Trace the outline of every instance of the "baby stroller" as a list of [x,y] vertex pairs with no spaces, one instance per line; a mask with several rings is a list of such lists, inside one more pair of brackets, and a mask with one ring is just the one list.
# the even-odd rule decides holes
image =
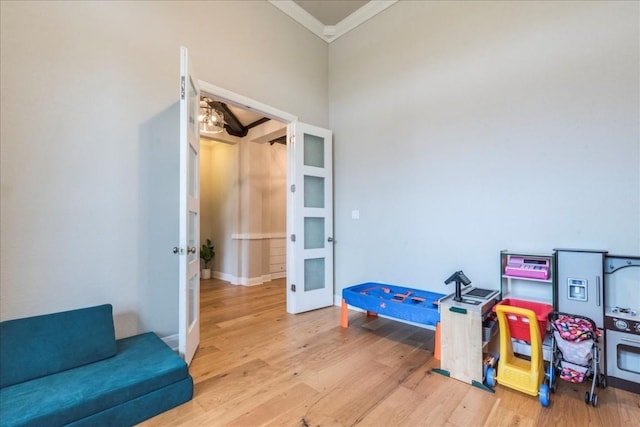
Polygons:
[[601,334],[594,321],[584,316],[553,311],[547,316],[553,332],[551,360],[548,369],[548,375],[549,387],[553,393],[556,389],[556,373],[563,380],[575,383],[580,383],[591,378],[590,391],[585,392],[585,403],[597,406],[598,402],[595,392],[595,386],[606,388],[606,376],[600,372],[600,356],[597,344]]

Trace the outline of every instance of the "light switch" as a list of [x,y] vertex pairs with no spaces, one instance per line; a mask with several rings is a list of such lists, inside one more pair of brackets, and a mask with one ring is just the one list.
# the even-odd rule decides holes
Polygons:
[[354,219],[358,219],[360,218],[360,214],[359,210],[352,210],[351,214],[351,218]]

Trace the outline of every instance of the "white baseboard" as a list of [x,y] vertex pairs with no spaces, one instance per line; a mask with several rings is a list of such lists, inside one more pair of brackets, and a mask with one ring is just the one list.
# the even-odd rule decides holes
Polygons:
[[238,284],[244,286],[254,286],[259,285],[265,282],[271,280],[269,279],[264,280],[266,279],[264,278],[269,276],[260,276],[258,277],[242,277],[238,278]]
[[334,294],[334,305],[340,307],[341,307],[342,300],[342,296],[341,294],[339,295]]
[[229,282],[234,285],[249,286],[254,286],[262,284],[278,278],[286,277],[286,272],[282,272],[267,274],[261,276],[248,278],[235,276],[227,273],[216,272],[212,272],[212,276],[218,279],[223,280]]
[[286,277],[286,271],[280,271],[282,272],[271,273],[270,276],[270,280],[272,280]]
[[231,237],[234,240],[255,240],[278,239],[286,239],[286,233],[281,232],[279,233],[252,233],[236,234],[232,234]]
[[231,275],[231,274],[219,272],[217,271],[213,271],[211,276],[217,279],[229,282],[233,284],[237,284],[233,281],[235,281],[235,276]]
[[173,350],[177,352],[178,351],[179,339],[179,335],[177,334],[163,337],[160,338]]

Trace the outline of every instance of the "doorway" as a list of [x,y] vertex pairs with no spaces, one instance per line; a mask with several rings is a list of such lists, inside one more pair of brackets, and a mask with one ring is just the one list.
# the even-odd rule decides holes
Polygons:
[[[330,130],[299,122],[296,117],[237,94],[196,79],[192,75],[189,55],[186,47],[181,47],[180,74],[179,194],[178,227],[180,242],[172,251],[179,256],[178,268],[179,310],[178,349],[189,364],[199,344],[200,318],[200,259],[198,255],[200,247],[200,177],[199,168],[200,142],[199,133],[200,95],[210,96],[222,102],[252,110],[262,114],[267,119],[274,119],[286,124],[286,164],[286,294],[287,312],[294,314],[334,305],[333,284],[333,210],[332,152],[333,138]],[[220,115],[205,109],[207,120],[206,130],[215,129]],[[243,159],[251,157],[250,153],[243,157],[241,148],[238,152],[239,165]],[[242,230],[241,218],[235,219]],[[246,195],[242,192],[238,200]]]
[[266,119],[259,115],[241,110],[222,104],[226,110],[225,114],[244,126],[258,122],[256,126],[250,126],[243,137],[223,133],[201,136],[200,169],[200,239],[202,243],[210,239],[214,246],[216,255],[211,263],[214,278],[226,281],[234,285],[253,286],[286,276],[286,193],[287,171],[286,124],[276,120]]
[[[253,111],[276,123],[286,124],[286,134],[281,127],[262,134],[260,138],[254,138],[257,143],[269,142],[278,132],[286,137],[286,239],[286,290],[287,312],[294,314],[334,305],[333,284],[333,190],[332,172],[333,158],[332,152],[333,140],[331,131],[300,122],[292,115],[253,100],[199,80],[199,94],[210,97],[220,102]],[[261,246],[250,243],[241,247],[240,251],[260,251]],[[238,218],[238,230],[247,230],[253,232],[250,227],[245,227]],[[242,155],[243,150],[239,150],[239,162],[246,160],[251,154]]]

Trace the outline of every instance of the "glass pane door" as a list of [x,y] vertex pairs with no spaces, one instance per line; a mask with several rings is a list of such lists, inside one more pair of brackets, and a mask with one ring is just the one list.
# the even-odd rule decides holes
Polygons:
[[293,146],[293,177],[296,189],[292,196],[293,212],[294,234],[300,237],[289,243],[291,248],[288,252],[294,253],[294,267],[288,278],[291,304],[288,303],[288,311],[296,313],[333,305],[333,250],[332,183],[332,136],[330,131],[301,123],[296,123],[292,126],[296,141]]

